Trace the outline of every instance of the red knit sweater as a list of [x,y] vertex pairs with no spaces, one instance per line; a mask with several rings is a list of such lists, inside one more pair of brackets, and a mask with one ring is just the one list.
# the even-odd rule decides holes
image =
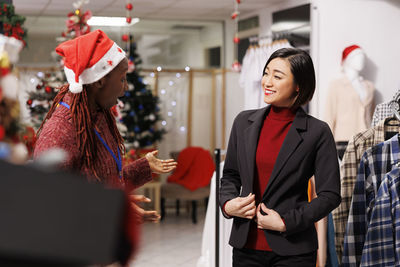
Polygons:
[[[269,113],[264,121],[260,134],[256,154],[256,173],[254,181],[254,192],[257,206],[260,202],[263,194],[266,188],[281,147],[295,116],[295,113],[289,109],[285,108],[279,108],[272,106]],[[248,237],[245,247],[257,250],[272,251],[268,244],[263,230],[257,228],[257,224],[252,220]]]
[[[77,171],[86,176],[93,177],[94,175],[91,170],[83,166],[80,158],[76,140],[76,132],[72,120],[71,111],[64,106],[60,105],[54,112],[49,120],[45,124],[36,143],[34,154],[35,158],[45,151],[52,148],[60,148],[67,152],[67,157],[61,167],[65,169]],[[115,181],[119,181],[118,176],[118,169],[115,160],[98,138],[96,136],[97,154],[97,158],[94,164],[97,173],[103,181],[109,184],[115,185]],[[148,182],[152,179],[150,166],[144,157],[123,167],[123,185],[129,185],[129,189],[136,188]],[[101,136],[112,150],[115,155],[118,155],[117,150],[117,143],[115,138],[109,128],[105,117],[102,112],[93,113],[93,120]],[[70,105],[71,96],[69,92],[62,101]]]

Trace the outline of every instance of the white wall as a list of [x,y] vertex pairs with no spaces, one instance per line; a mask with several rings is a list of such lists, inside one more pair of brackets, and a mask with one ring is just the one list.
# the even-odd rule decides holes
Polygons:
[[399,71],[400,54],[399,50],[400,38],[398,31],[400,24],[400,1],[392,0],[314,0],[312,12],[313,19],[312,26],[312,55],[316,66],[317,78],[317,93],[314,103],[313,115],[321,116],[323,112],[323,107],[326,100],[326,93],[329,82],[340,72],[340,63],[342,50],[349,45],[358,44],[363,48],[367,56],[366,66],[362,73],[365,78],[372,81],[376,88],[376,103],[390,100],[394,94],[400,87],[400,76]]

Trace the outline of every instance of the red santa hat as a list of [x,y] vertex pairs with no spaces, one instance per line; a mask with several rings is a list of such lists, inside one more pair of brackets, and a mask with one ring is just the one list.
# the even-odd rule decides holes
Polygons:
[[357,45],[352,45],[347,47],[343,50],[342,55],[342,64],[349,55],[351,53],[354,51],[359,50],[361,51],[361,47]]
[[97,30],[68,41],[64,42],[57,46],[56,51],[60,56],[64,57],[64,69],[69,85],[69,90],[73,93],[81,93],[83,84],[90,84],[96,82],[114,69],[125,57],[125,52],[101,30]]

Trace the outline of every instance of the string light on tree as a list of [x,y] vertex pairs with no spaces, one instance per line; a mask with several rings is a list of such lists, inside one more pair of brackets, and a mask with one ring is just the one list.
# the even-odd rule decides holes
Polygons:
[[132,72],[127,72],[127,80],[129,88],[125,93],[125,96],[121,98],[124,104],[122,111],[122,119],[121,123],[125,126],[126,130],[122,132],[128,150],[133,148],[138,149],[144,149],[148,146],[152,145],[161,140],[163,135],[166,133],[164,129],[158,129],[154,127],[157,121],[161,121],[161,116],[159,112],[158,104],[159,98],[153,94],[152,90],[149,87],[148,81],[140,75],[140,67],[141,61],[140,57],[136,51],[137,47],[132,35],[129,35],[127,48],[128,48],[129,61],[135,66]]

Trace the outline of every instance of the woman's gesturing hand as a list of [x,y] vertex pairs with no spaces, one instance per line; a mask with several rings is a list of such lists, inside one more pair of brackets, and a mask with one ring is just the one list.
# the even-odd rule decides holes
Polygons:
[[256,212],[255,199],[255,195],[250,193],[247,197],[238,197],[228,201],[225,205],[224,210],[226,214],[230,216],[234,216],[244,218],[251,219],[255,216]]
[[148,198],[142,195],[129,195],[130,202],[131,206],[135,211],[138,216],[139,221],[140,223],[147,222],[158,222],[160,219],[160,215],[155,211],[149,211],[145,210],[138,205],[138,203],[148,203],[152,201]]
[[[285,232],[286,231],[286,227],[281,217],[275,210],[269,209],[263,204],[265,203],[260,203],[257,208],[256,221],[259,229],[265,229],[277,231],[281,232]],[[261,209],[265,214],[266,212],[266,216],[261,213]]]
[[156,158],[157,153],[158,155],[158,150],[156,150],[146,154],[146,156],[145,156],[149,163],[152,172],[160,174],[163,173],[168,173],[175,169],[177,165],[177,163],[174,159],[162,160]]

